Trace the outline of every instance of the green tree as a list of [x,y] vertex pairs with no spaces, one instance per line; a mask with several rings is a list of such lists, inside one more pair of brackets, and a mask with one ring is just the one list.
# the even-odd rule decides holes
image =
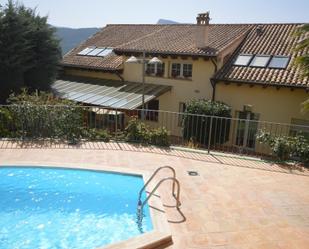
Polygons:
[[37,15],[35,10],[29,9],[10,0],[4,7],[0,7],[0,102],[4,102],[11,92],[18,92],[21,87],[27,87],[32,90],[36,89],[41,90],[48,90],[50,85],[56,77],[58,64],[61,57],[61,52],[59,42],[54,36],[55,31],[51,26],[47,24],[47,17],[41,17]]
[[[304,24],[297,29],[296,34],[296,35],[299,39],[296,49],[296,51],[301,52],[302,52],[302,54],[296,58],[295,63],[301,67],[303,74],[304,77],[309,77],[309,53],[308,55],[309,47],[309,24]],[[303,111],[309,111],[309,99],[307,99],[303,104]]]

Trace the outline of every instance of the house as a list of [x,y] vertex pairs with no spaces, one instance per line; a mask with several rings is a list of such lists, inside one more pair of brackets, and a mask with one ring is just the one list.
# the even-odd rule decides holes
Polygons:
[[[62,63],[64,75],[52,86],[60,96],[81,102],[90,105],[100,105],[111,109],[130,110],[142,107],[143,79],[144,83],[144,100],[146,109],[162,110],[176,112],[183,112],[187,101],[194,99],[211,99],[224,102],[232,107],[233,117],[252,120],[261,120],[280,123],[309,125],[309,114],[301,113],[301,103],[309,97],[309,78],[302,78],[300,68],[294,64],[294,58],[309,51],[295,51],[298,40],[294,35],[295,30],[302,24],[209,24],[209,13],[198,14],[197,24],[151,25],[138,24],[134,25],[121,24],[107,26],[64,56]],[[147,64],[143,75],[143,65],[136,63],[126,63],[131,56],[141,58],[144,53],[146,60],[157,59],[163,63]],[[157,121],[161,118],[156,117],[151,121]]]

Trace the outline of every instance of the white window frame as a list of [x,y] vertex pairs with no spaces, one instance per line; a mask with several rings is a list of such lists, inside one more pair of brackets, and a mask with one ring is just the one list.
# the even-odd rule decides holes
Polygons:
[[[193,74],[193,64],[189,63],[183,63],[181,67],[181,73],[182,77],[187,78],[192,78]],[[184,77],[184,65],[191,65],[191,76],[186,77],[185,75]]]
[[148,69],[148,67],[149,65],[153,65],[154,67],[154,73],[150,73],[146,75],[157,76],[158,70],[158,65],[163,65],[163,73],[162,77],[164,77],[165,71],[165,64],[163,63],[160,64],[156,63],[157,64],[146,64],[145,71],[146,73]]
[[[172,78],[182,78],[189,79],[187,78],[191,79],[193,76],[193,64],[191,63],[183,63],[173,62],[171,66],[171,70],[170,74]],[[173,64],[180,64],[180,75],[175,77],[172,76],[173,66]],[[184,72],[183,67],[184,69],[184,65],[192,65],[191,74],[191,76],[189,77],[185,77],[183,73]]]

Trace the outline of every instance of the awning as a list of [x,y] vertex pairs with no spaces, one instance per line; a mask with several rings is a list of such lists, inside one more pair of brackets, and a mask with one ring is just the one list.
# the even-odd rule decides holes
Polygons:
[[[132,110],[142,105],[142,84],[140,83],[127,82],[102,79],[93,79],[82,77],[68,77],[56,80],[52,87],[53,91],[58,97],[92,105],[102,106],[111,108],[128,109]],[[151,100],[156,98],[171,89],[171,86],[152,84],[146,83],[144,92],[145,94],[145,104]]]

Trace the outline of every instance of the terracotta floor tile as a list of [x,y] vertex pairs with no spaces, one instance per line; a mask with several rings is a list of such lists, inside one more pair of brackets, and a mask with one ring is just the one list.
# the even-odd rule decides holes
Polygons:
[[[215,157],[207,155],[201,161],[202,155],[192,155],[186,152],[167,151],[161,148],[143,147],[121,144],[90,143],[79,149],[63,149],[63,146],[59,145],[53,149],[0,149],[1,165],[29,165],[34,164],[41,165],[76,166],[99,169],[104,166],[138,169],[151,173],[160,166],[169,165],[174,167],[181,185],[181,209],[186,218],[185,223],[170,223],[170,228],[173,236],[174,244],[169,249],[275,249],[309,249],[309,194],[304,190],[309,189],[309,171],[300,172],[304,175],[291,174],[277,166],[275,167],[266,163],[258,162],[252,163],[246,160],[225,158],[221,164]],[[170,186],[168,184],[161,187],[158,193],[162,198],[164,204],[174,204],[171,194]],[[180,219],[179,214],[173,209],[165,208],[167,218],[174,221]],[[194,178],[187,175],[187,170],[195,170],[199,172],[199,176]],[[168,171],[163,171],[156,180],[171,175]],[[182,157],[173,156],[172,153],[182,155]],[[193,160],[194,156],[200,160]]]

